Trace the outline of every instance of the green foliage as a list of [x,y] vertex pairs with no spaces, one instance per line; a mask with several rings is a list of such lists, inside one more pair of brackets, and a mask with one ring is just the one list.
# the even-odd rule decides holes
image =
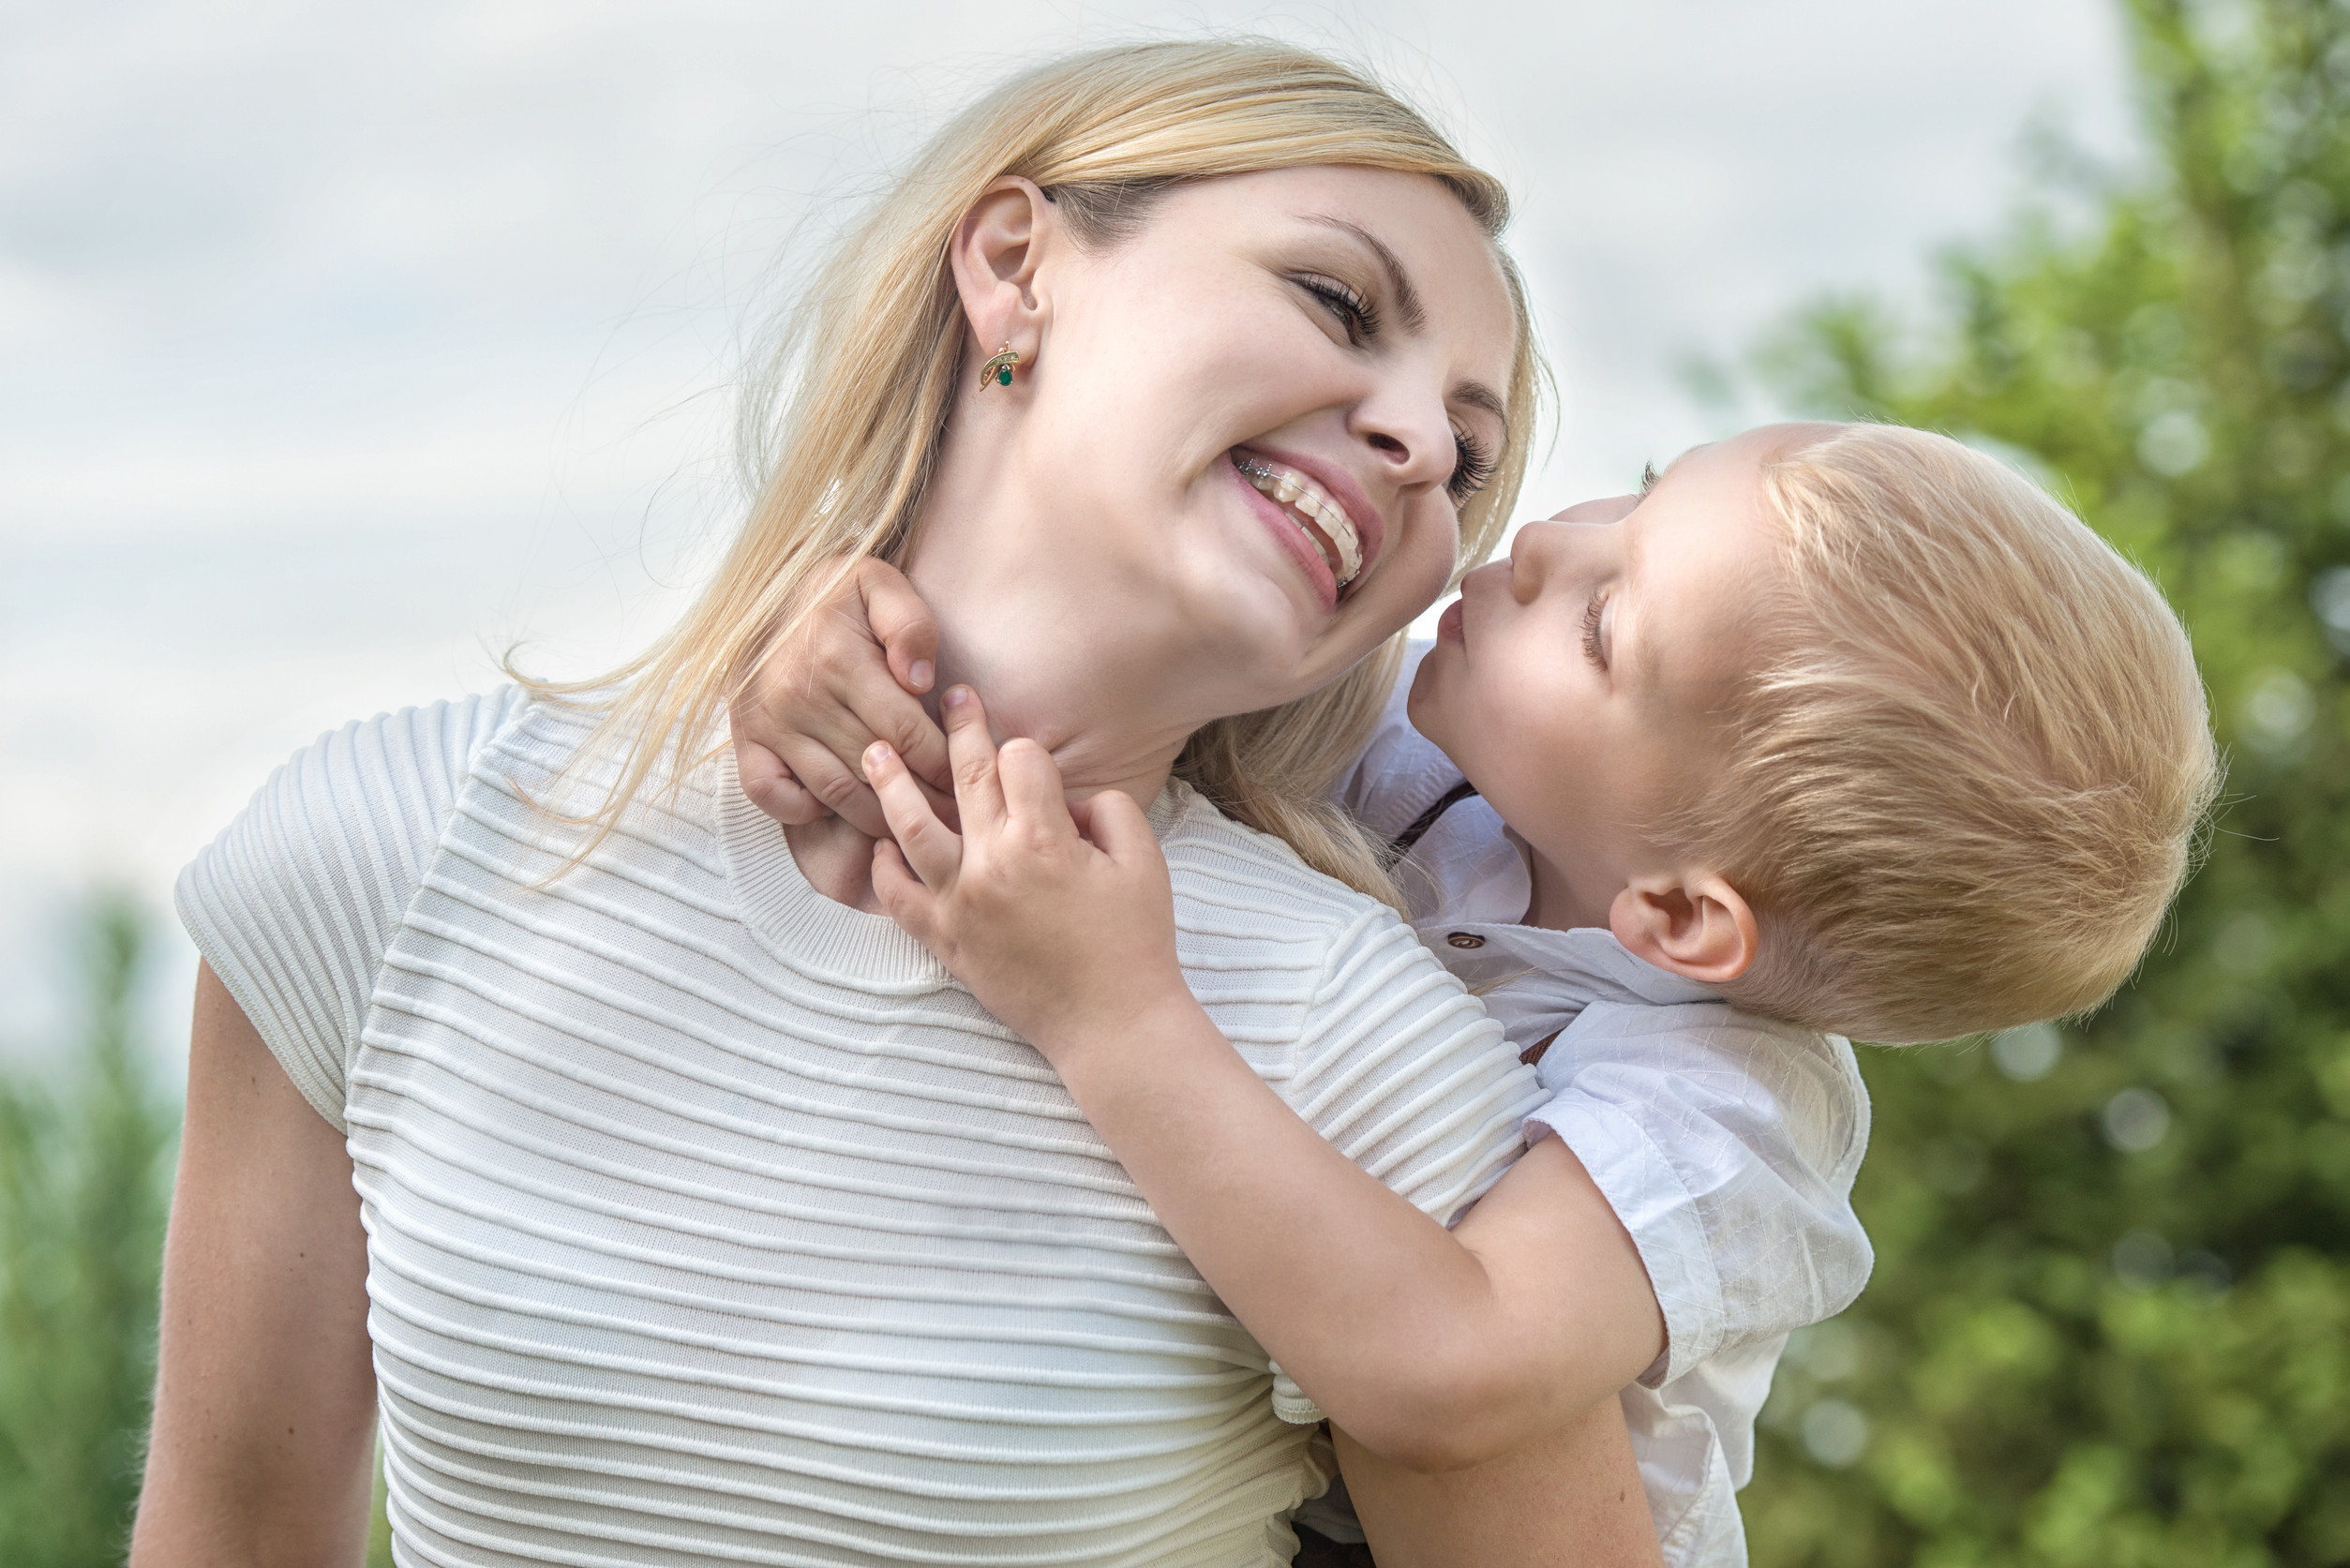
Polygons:
[[2207,862],[2137,981],[2088,1025],[1926,1051],[1864,1053],[1879,1120],[1857,1202],[1880,1248],[1878,1277],[1854,1310],[1791,1345],[1744,1501],[1758,1564],[2218,1568],[2350,1563],[2350,8],[2312,0],[2133,0],[2135,59],[2160,170],[2151,179],[2069,195],[2073,216],[2028,217],[2001,241],[1946,261],[1953,304],[1931,335],[1914,336],[1864,301],[1819,306],[1763,355],[1763,376],[1794,403],[1827,414],[1883,416],[1977,440],[2032,467],[2163,583],[2191,627],[2231,764],[2229,795]]
[[91,1568],[121,1561],[137,1489],[154,1363],[157,1295],[175,1112],[155,1098],[132,1045],[130,1000],[143,946],[142,922],[127,901],[102,903],[91,924],[89,1032],[62,1095],[30,1083],[0,1083],[0,1561],[15,1568]]

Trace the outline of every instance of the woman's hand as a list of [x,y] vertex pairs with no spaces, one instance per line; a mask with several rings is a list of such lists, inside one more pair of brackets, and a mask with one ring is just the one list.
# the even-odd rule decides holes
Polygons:
[[781,824],[797,827],[836,814],[870,837],[888,831],[879,804],[858,770],[858,758],[876,740],[887,741],[919,776],[943,791],[949,781],[946,740],[919,700],[932,685],[938,632],[927,607],[902,574],[876,558],[860,559],[843,587],[786,643],[772,650],[734,704],[730,717],[740,779],[746,797]]
[[872,744],[862,761],[893,836],[876,844],[872,884],[886,911],[939,959],[988,1009],[1064,1069],[1069,1053],[1117,1038],[1140,1013],[1162,1004],[1195,1008],[1177,963],[1171,884],[1166,865],[1142,808],[1118,790],[1105,791],[1070,808],[1055,764],[1041,745],[1021,738],[995,747],[982,705],[967,688],[956,687],[941,701],[962,833],[942,822],[899,756],[885,741]]

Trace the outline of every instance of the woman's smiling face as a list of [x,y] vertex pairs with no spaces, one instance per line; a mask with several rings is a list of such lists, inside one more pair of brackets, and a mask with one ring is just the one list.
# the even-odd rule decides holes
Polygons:
[[[1099,584],[1107,636],[1141,640],[1180,664],[1206,718],[1275,705],[1314,690],[1338,676],[1431,603],[1455,570],[1459,509],[1501,455],[1515,344],[1512,300],[1492,246],[1449,189],[1431,178],[1355,168],[1315,167],[1218,178],[1179,187],[1158,201],[1134,233],[1100,247],[1052,242],[1056,215],[1044,208],[1030,293],[1040,332],[1016,415],[1000,426],[1018,490],[1038,501],[1031,560]],[[1012,412],[980,388],[965,411]]]

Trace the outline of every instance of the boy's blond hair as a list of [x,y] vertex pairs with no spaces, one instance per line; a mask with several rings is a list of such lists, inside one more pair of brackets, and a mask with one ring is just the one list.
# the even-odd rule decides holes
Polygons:
[[1782,535],[1785,584],[1757,617],[1759,655],[1724,715],[1727,764],[1667,825],[1669,838],[1720,867],[1755,905],[1762,933],[1759,959],[1728,994],[1762,1013],[1881,1042],[1929,1040],[2088,1010],[2105,1000],[2136,966],[2188,870],[2220,773],[2204,692],[2184,631],[2157,588],[2058,502],[2001,462],[1939,435],[1860,424],[1795,448],[1762,467],[1763,512]]

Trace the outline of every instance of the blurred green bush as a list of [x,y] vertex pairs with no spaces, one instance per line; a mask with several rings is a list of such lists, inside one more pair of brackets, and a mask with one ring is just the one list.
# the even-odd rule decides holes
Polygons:
[[112,898],[96,909],[88,933],[89,1004],[85,1037],[61,1084],[0,1080],[0,1562],[11,1568],[91,1568],[122,1561],[138,1485],[153,1368],[157,1280],[177,1108],[157,1096],[132,1040],[131,1001],[143,947],[141,918],[127,899]]
[[1968,1046],[1864,1053],[1878,1120],[1857,1202],[1880,1250],[1877,1278],[1846,1317],[1798,1337],[1774,1392],[1745,1509],[1759,1568],[2000,1564],[2182,1568],[2350,1563],[2350,7],[2311,0],[2137,0],[2128,7],[2155,171],[2120,180],[2053,158],[2040,200],[2003,239],[1945,259],[1950,307],[1929,323],[1902,322],[1866,301],[1833,301],[1805,313],[1759,356],[1757,369],[1784,401],[1833,416],[1887,417],[1978,440],[2043,475],[2162,582],[2190,624],[2230,758],[2230,788],[2207,862],[2137,981],[2084,1026],[2018,1031]]

